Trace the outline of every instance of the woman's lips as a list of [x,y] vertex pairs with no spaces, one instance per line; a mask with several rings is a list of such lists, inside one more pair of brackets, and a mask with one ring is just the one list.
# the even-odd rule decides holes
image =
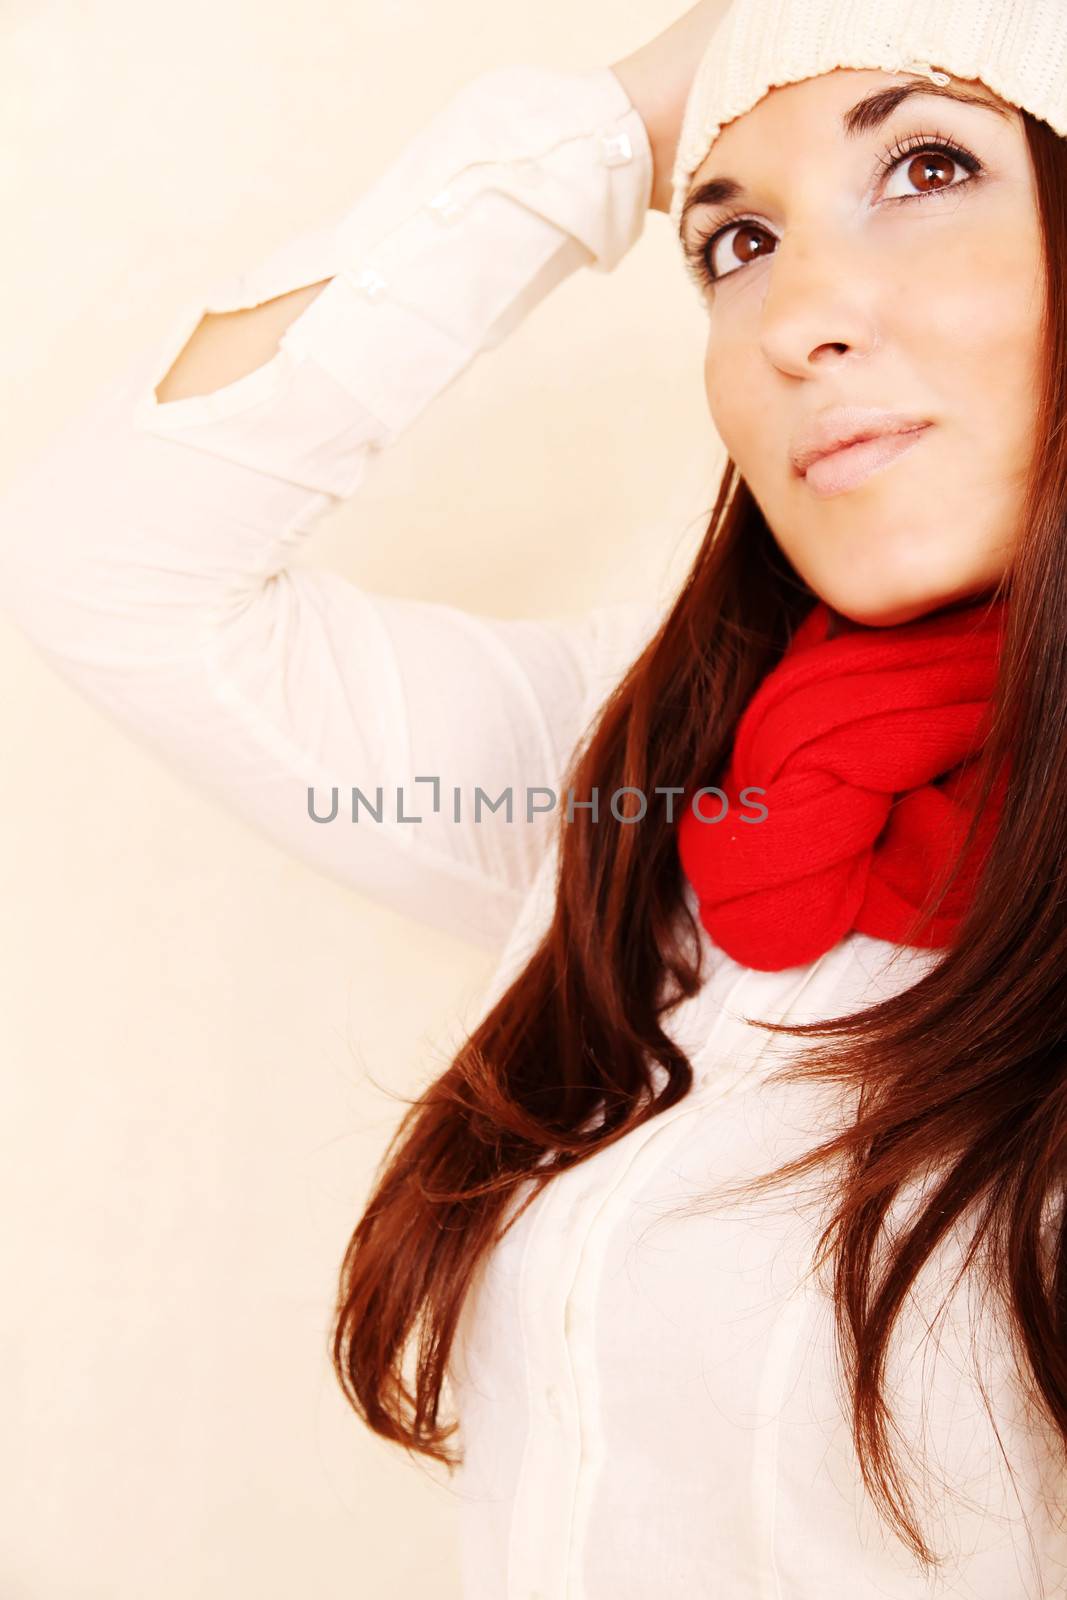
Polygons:
[[818,497],[830,497],[852,489],[914,448],[930,425],[926,424],[903,433],[889,434],[858,442],[819,458],[809,466],[804,476],[807,484]]

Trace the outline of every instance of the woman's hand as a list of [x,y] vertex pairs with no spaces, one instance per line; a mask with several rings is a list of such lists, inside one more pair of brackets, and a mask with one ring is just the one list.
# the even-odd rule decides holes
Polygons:
[[647,129],[653,156],[654,169],[650,209],[669,212],[671,196],[671,176],[685,105],[695,72],[710,38],[726,10],[729,0],[702,0],[636,52],[611,65]]

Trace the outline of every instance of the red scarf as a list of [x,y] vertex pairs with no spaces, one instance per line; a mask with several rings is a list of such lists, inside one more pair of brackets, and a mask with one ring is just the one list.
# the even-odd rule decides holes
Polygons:
[[[819,600],[800,625],[778,664],[763,680],[740,718],[726,775],[717,782],[729,801],[708,793],[697,803],[706,823],[697,819],[690,804],[696,785],[687,790],[676,836],[681,865],[700,902],[700,919],[714,942],[742,965],[768,972],[809,963],[853,930],[893,942],[935,949],[949,945],[966,910],[1004,799],[1004,777],[996,786],[963,872],[935,917],[916,933],[914,923],[947,856],[957,859],[974,809],[969,800],[979,774],[976,758],[986,737],[1005,614],[1003,601],[981,603],[887,628],[866,628],[836,617],[841,634],[828,638],[833,612]],[[766,792],[740,797],[751,786]]]

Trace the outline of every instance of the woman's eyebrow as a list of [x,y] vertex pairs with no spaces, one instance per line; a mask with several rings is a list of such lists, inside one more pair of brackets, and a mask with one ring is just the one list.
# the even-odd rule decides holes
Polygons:
[[[906,100],[918,95],[930,95],[984,108],[1009,121],[1013,114],[1010,109],[982,95],[949,86],[936,85],[922,77],[901,84],[888,86],[870,93],[842,114],[841,124],[846,139],[855,139],[878,128]],[[701,206],[723,205],[741,199],[745,193],[744,186],[736,180],[725,176],[716,176],[705,180],[690,192],[683,206],[679,223],[679,237],[683,239],[686,221],[692,211]]]

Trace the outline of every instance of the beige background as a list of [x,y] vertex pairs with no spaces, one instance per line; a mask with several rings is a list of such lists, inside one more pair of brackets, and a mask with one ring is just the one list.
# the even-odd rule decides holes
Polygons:
[[[179,781],[52,675],[0,609],[0,673],[3,677],[0,1002],[4,1096],[0,1169],[0,1385],[0,1593],[4,1600],[235,1600],[458,1594],[455,1487],[365,1431],[340,1397],[324,1349],[337,1266],[400,1106],[367,1079],[406,1093],[446,1059],[490,972],[492,956],[431,932],[316,875]],[[295,230],[319,223],[379,174],[413,128],[479,70],[524,60],[585,70],[625,55],[685,8],[670,1],[542,0],[536,7],[442,0],[6,0],[0,14],[0,207],[5,223],[0,481],[217,274],[249,265]],[[703,528],[720,454],[705,413],[701,376],[703,320],[663,216],[654,213],[638,246],[611,277],[579,272],[501,347],[480,359],[381,461],[362,492],[318,530],[310,555],[369,587],[516,616],[592,604],[676,581]]]

